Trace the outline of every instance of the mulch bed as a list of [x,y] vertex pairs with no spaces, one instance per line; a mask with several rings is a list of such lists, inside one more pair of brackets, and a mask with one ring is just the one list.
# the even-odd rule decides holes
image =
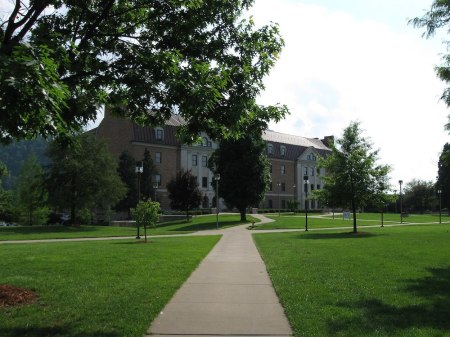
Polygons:
[[6,284],[0,285],[0,307],[7,307],[34,303],[37,299],[36,293],[30,290],[13,286]]

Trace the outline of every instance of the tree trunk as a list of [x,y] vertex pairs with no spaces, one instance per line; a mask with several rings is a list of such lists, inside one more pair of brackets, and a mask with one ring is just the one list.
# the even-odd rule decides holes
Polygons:
[[241,222],[245,222],[247,221],[246,216],[246,208],[240,210]]

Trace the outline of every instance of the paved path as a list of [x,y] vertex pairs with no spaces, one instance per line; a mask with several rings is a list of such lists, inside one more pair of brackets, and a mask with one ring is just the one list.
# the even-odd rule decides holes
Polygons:
[[[292,332],[283,310],[275,293],[263,262],[251,237],[252,232],[245,228],[249,225],[244,225],[218,231],[224,234],[220,241],[192,274],[154,321],[148,331],[150,336],[271,336],[291,336]],[[218,230],[210,232],[216,234]]]

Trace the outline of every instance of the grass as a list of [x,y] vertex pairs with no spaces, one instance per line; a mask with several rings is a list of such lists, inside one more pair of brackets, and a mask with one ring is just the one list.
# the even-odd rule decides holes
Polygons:
[[[79,226],[75,227],[67,226],[58,226],[52,225],[50,226],[28,226],[6,227],[0,227],[0,240],[25,240],[48,239],[79,238],[111,237],[130,236],[136,236],[136,227],[94,226]],[[216,229],[216,215],[209,216],[203,216],[195,217],[189,222],[182,220],[175,221],[159,224],[155,229],[151,228],[147,229],[147,235],[157,235],[186,234],[201,230]],[[219,216],[219,228],[224,228],[241,224],[240,215],[234,215],[224,214]],[[142,236],[145,232],[141,226],[140,233]],[[246,219],[252,219],[249,215]]]
[[357,235],[337,231],[261,234],[253,235],[265,262],[274,285],[296,336],[450,336],[450,244],[450,227],[446,225],[420,226],[364,229],[364,233]]
[[[256,226],[256,229],[300,229],[305,227],[305,214],[291,215],[284,215],[280,216],[276,215],[265,215],[270,218],[276,221]],[[336,214],[334,220],[332,215],[324,215],[312,214],[308,216],[308,228],[324,228],[347,227],[353,227],[353,218],[346,220],[342,220],[342,214],[337,215]],[[357,226],[374,226],[381,225],[381,213],[357,213]],[[403,223],[434,223],[439,222],[439,215],[410,215],[403,218]],[[385,225],[400,223],[400,215],[387,213],[383,215]],[[450,222],[450,215],[442,215],[442,222]]]
[[202,237],[152,239],[148,244],[141,244],[134,241],[110,241],[0,245],[0,259],[1,263],[0,284],[6,284],[33,289],[40,296],[37,303],[20,307],[0,308],[0,337],[35,337],[48,336],[85,337],[134,337],[143,335],[153,320],[176,291],[218,240],[219,236],[200,236]]

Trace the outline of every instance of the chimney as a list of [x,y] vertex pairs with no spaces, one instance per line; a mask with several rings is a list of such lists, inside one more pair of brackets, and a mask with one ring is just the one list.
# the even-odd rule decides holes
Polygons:
[[324,139],[320,140],[328,147],[331,147],[331,145],[334,145],[335,140],[333,135],[329,136],[325,136]]

